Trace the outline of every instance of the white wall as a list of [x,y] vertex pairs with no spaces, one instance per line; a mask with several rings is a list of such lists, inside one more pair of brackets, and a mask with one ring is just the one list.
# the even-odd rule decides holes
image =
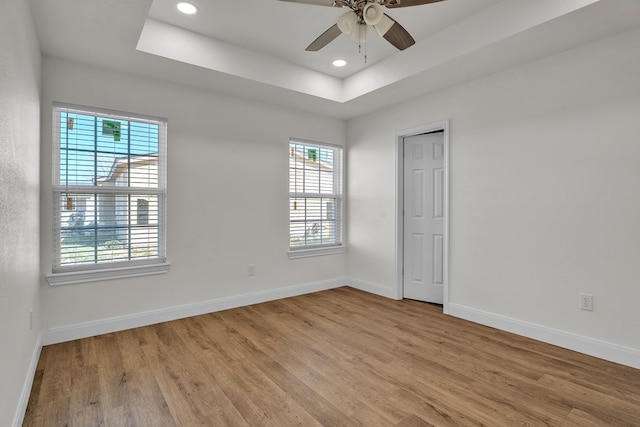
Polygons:
[[[39,244],[39,127],[40,55],[28,2],[21,0],[3,1],[0,16],[0,425],[7,426],[19,421],[25,408],[20,406],[20,401],[28,391],[24,387],[30,387],[30,361],[38,349],[39,317],[39,266],[38,262]],[[34,309],[34,324],[31,330],[29,310]]]
[[[445,119],[451,119],[450,302],[461,307],[633,349],[640,355],[640,317],[636,302],[640,301],[640,119],[640,30],[635,30],[455,87],[388,110],[348,122],[349,261],[348,275],[389,287],[395,287],[395,132]],[[595,310],[589,313],[578,309],[578,292],[593,293]]]
[[[90,67],[46,57],[43,61],[43,122],[42,161],[41,270],[43,275],[51,270],[51,131],[51,103],[57,101],[164,117],[168,118],[168,256],[172,266],[168,274],[120,280],[52,287],[43,282],[42,297],[44,330],[54,328],[257,292],[330,279],[343,276],[346,268],[346,254],[341,254],[294,260],[288,260],[288,142],[290,137],[340,144],[345,143],[346,127],[344,122],[237,98],[216,95],[187,87]],[[249,277],[246,271],[249,264],[255,264],[256,276]]]

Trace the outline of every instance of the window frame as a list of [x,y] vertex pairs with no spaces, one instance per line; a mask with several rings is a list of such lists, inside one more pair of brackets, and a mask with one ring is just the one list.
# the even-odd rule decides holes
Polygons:
[[[167,225],[167,119],[165,118],[85,106],[54,102],[52,108],[52,219],[52,273],[45,276],[49,284],[53,286],[167,273],[171,265],[167,262],[166,247]],[[158,126],[158,143],[157,164],[158,186],[144,187],[131,185],[103,187],[96,185],[69,185],[61,184],[60,168],[61,148],[60,115],[64,112],[79,114],[98,118],[143,123],[151,123]],[[158,229],[157,256],[143,259],[115,260],[82,264],[61,265],[62,231],[63,227],[61,197],[66,193],[94,195],[103,193],[118,196],[126,196],[131,202],[142,195],[157,198],[157,217]],[[132,157],[131,149],[127,148],[127,159]],[[135,225],[135,219],[129,216],[129,221]],[[128,222],[127,228],[132,226]]]
[[[288,180],[289,190],[289,246],[288,255],[290,259],[342,253],[345,247],[344,242],[344,232],[345,228],[344,219],[344,148],[340,145],[307,140],[299,138],[290,138],[288,148],[290,159],[293,146],[298,145],[320,149],[326,149],[333,150],[334,160],[333,181],[334,193],[291,192],[291,187],[292,183],[291,164],[289,159],[289,176]],[[291,208],[292,200],[301,198],[318,198],[333,199],[336,205],[335,212],[335,222],[338,234],[336,243],[303,245],[297,246],[291,246],[292,232],[291,225],[293,221]]]

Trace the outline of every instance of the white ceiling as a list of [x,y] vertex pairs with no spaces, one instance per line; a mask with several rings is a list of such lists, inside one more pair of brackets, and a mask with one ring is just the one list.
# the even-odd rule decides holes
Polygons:
[[[372,29],[368,29],[366,42],[359,51],[359,44],[342,35],[318,52],[306,52],[305,48],[317,37],[334,24],[339,16],[346,12],[343,8],[319,6],[272,0],[193,1],[199,8],[199,14],[189,16],[179,13],[176,8],[176,0],[154,0],[148,17],[202,34],[206,36],[255,51],[261,52],[279,59],[337,77],[343,78],[399,52]],[[423,40],[435,33],[495,4],[500,0],[450,0],[434,4],[386,10],[387,14],[395,19],[412,34],[415,40]],[[339,58],[347,60],[348,66],[341,68],[332,67],[332,61]],[[363,60],[366,47],[367,63]]]
[[[175,8],[176,0],[30,0],[43,54],[153,78],[160,78],[204,89],[297,108],[334,117],[349,119],[481,76],[545,56],[640,25],[640,0],[449,0],[434,4],[388,10],[388,14],[402,24],[415,38],[416,44],[401,53],[371,30],[367,39],[367,64],[357,44],[345,36],[340,36],[319,52],[305,52],[305,47],[334,22],[343,9],[299,4],[275,0],[196,0],[200,12],[194,16],[181,15]],[[336,70],[329,62],[338,57],[346,59],[350,65]]]

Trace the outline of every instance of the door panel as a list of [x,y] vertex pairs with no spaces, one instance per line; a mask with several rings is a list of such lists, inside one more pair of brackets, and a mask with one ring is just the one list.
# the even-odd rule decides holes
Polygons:
[[433,267],[433,284],[442,286],[444,283],[443,268],[444,240],[444,235],[433,235],[433,253],[432,251],[433,259],[432,263]]
[[437,303],[443,303],[444,267],[444,213],[445,215],[444,136],[443,132],[404,137],[404,242],[403,281],[404,297],[408,298]]
[[424,283],[424,275],[422,259],[424,256],[424,234],[413,233],[413,258],[412,263],[413,267],[412,272],[412,283]]
[[414,170],[412,175],[413,195],[413,213],[412,217],[418,219],[422,219],[424,216],[424,176],[424,170]]

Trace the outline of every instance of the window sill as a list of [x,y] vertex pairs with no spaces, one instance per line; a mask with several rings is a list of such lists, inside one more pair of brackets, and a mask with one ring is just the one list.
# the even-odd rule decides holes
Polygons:
[[290,250],[288,253],[289,259],[293,259],[309,257],[327,255],[344,253],[345,246],[336,246],[334,247],[327,247],[308,249],[304,249]]
[[82,271],[65,272],[49,274],[45,276],[50,286],[56,286],[109,280],[135,277],[159,274],[164,274],[168,272],[170,268],[170,263],[164,262],[165,263],[143,265],[113,268]]

